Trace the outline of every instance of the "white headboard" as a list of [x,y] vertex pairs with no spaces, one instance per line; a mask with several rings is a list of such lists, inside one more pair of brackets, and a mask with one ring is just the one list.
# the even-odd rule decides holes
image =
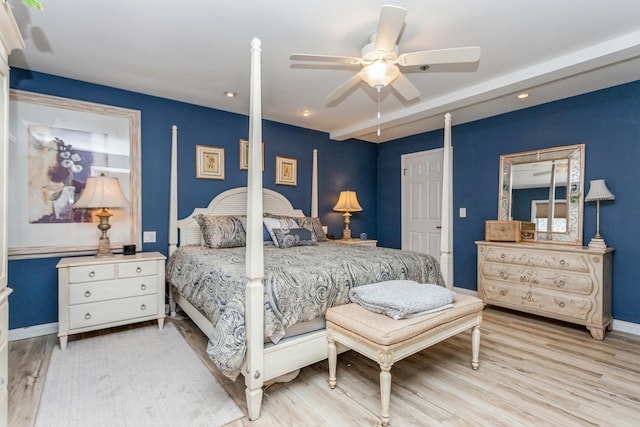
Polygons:
[[[178,221],[179,237],[179,245],[202,245],[202,235],[198,224],[193,217],[198,214],[223,215],[247,215],[247,187],[238,187],[222,192],[213,199],[206,208],[197,208],[187,217]],[[269,213],[297,217],[305,217],[304,213],[299,209],[294,209],[289,200],[283,195],[272,190],[263,188],[263,211]]]

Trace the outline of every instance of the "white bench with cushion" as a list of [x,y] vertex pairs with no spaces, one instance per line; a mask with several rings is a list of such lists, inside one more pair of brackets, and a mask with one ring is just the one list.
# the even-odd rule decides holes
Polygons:
[[329,385],[332,389],[336,387],[337,342],[379,363],[380,367],[381,415],[382,426],[387,426],[389,422],[389,410],[391,379],[390,369],[395,362],[431,346],[461,332],[472,329],[472,353],[471,366],[475,371],[479,366],[480,327],[482,319],[483,301],[475,297],[458,294],[452,308],[410,318],[395,320],[385,315],[372,312],[355,303],[337,306],[328,309],[326,315],[326,327],[328,343]]

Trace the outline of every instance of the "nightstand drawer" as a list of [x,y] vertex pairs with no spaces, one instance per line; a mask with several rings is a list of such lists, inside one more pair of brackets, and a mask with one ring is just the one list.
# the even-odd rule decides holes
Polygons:
[[123,321],[140,317],[151,316],[157,315],[157,295],[149,295],[122,299],[112,300],[86,304],[73,306],[69,306],[69,328],[74,329],[85,328],[97,325]]
[[69,285],[69,304],[71,305],[95,302],[107,300],[152,294],[157,294],[158,286],[158,280],[157,276],[126,279],[106,283],[102,282],[97,282]]
[[85,266],[75,266],[69,268],[69,283],[77,283],[93,281],[99,281],[115,279],[115,272],[116,264],[95,264],[97,265]]
[[157,274],[157,265],[158,265],[156,261],[141,261],[137,262],[133,262],[121,263],[117,265],[118,271],[118,277],[122,278],[144,276]]

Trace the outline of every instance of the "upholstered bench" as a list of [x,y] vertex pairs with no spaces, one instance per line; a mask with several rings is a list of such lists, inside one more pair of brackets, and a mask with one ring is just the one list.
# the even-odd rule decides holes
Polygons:
[[483,301],[472,296],[457,294],[453,307],[417,317],[395,320],[387,316],[369,311],[354,303],[332,307],[326,313],[326,328],[328,343],[329,385],[332,390],[336,385],[337,342],[379,363],[380,367],[381,417],[382,426],[387,426],[389,422],[389,409],[391,382],[390,370],[393,363],[468,329],[472,329],[472,354],[471,365],[474,370],[479,368],[480,327],[482,319]]

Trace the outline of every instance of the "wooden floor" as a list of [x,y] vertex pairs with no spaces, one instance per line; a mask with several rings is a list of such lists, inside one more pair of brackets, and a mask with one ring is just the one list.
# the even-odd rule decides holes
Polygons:
[[[461,334],[397,363],[392,369],[391,426],[640,426],[640,337],[614,332],[607,334],[604,342],[593,340],[585,328],[494,308],[487,308],[483,319],[479,371],[470,369],[471,344],[470,333]],[[246,417],[227,425],[231,427],[250,426],[374,426],[379,424],[378,365],[351,351],[338,356],[338,387],[333,391],[327,386],[327,361],[304,368],[298,378],[288,383],[274,385],[266,389],[260,418],[252,423]],[[52,348],[58,343],[54,335],[10,342],[9,426],[31,426],[36,413]],[[184,334],[190,344],[237,404],[246,412],[243,379],[233,382],[219,374],[204,352],[207,340],[189,319],[178,318],[171,320]]]

